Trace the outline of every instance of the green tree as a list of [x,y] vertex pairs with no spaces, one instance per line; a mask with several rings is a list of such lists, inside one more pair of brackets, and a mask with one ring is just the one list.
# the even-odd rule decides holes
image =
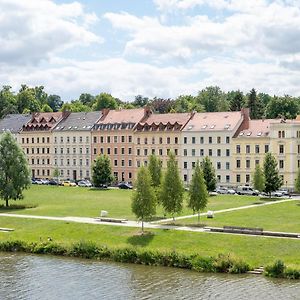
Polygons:
[[167,164],[167,168],[166,172],[163,177],[161,188],[160,197],[160,201],[164,209],[167,213],[171,213],[174,221],[175,221],[174,214],[181,212],[182,208],[183,199],[184,191],[183,183],[181,179],[179,174],[178,165],[174,154],[170,151],[169,158]]
[[220,111],[223,109],[227,110],[228,106],[227,101],[224,94],[221,89],[217,86],[209,86],[199,92],[197,98],[198,103],[199,103],[203,106],[205,111],[208,112],[215,112]]
[[175,101],[174,108],[175,112],[181,113],[188,112],[196,111],[199,112],[203,112],[204,110],[203,106],[199,103],[197,102],[197,98],[191,95],[180,95]]
[[162,168],[160,158],[153,154],[149,156],[149,163],[148,168],[151,176],[153,188],[154,187],[156,188],[160,186],[161,182],[162,171],[161,170]]
[[42,107],[41,111],[44,112],[53,112],[52,108],[47,104],[44,104]]
[[61,109],[63,105],[64,104],[59,95],[49,95],[47,99],[47,104],[51,107],[54,112],[56,112],[60,110],[61,110]]
[[273,97],[269,102],[266,108],[266,117],[269,118],[275,118],[280,117],[289,119],[293,119],[297,116],[299,109],[299,105],[297,100],[296,99],[289,96],[284,96],[286,97]]
[[216,181],[217,183],[216,177],[215,170],[210,159],[206,156],[201,163],[201,165],[203,172],[204,178],[206,185],[208,191],[210,192],[215,190],[216,188]]
[[94,184],[95,187],[101,187],[104,185],[108,185],[112,182],[114,178],[112,174],[112,172],[110,160],[108,156],[106,155],[99,155],[93,164],[92,169],[92,180]]
[[30,183],[30,174],[28,165],[26,157],[23,151],[16,141],[11,133],[7,132],[2,134],[0,141],[0,197],[6,202],[6,206],[9,207],[9,200],[13,199],[14,200],[23,199],[23,190],[29,187]]
[[53,177],[56,178],[57,182],[57,186],[59,186],[59,182],[60,172],[58,168],[55,168],[53,172]]
[[12,91],[10,86],[3,86],[2,90],[0,92],[0,118],[10,113],[17,113],[16,100],[16,98]]
[[145,97],[144,97],[141,95],[137,95],[136,97],[135,95],[135,99],[132,103],[134,107],[142,107],[147,106],[149,102],[149,98]]
[[257,97],[256,90],[253,88],[248,96],[248,106],[250,110],[250,118],[253,119],[259,119],[263,117],[263,108],[262,103],[259,97]]
[[265,181],[263,172],[259,164],[258,163],[255,167],[255,171],[253,177],[253,185],[255,189],[261,192],[264,190],[265,185]]
[[242,92],[238,90],[238,91],[235,92],[235,91],[228,93],[228,96],[230,104],[230,110],[233,111],[241,111],[244,105],[244,97]]
[[139,168],[135,185],[136,190],[133,192],[132,203],[131,208],[132,206],[132,211],[136,216],[142,223],[142,233],[144,233],[144,220],[151,218],[154,214],[155,216],[156,208],[155,195],[154,190],[151,184],[152,183],[150,173],[146,167],[143,166]]
[[204,179],[203,173],[200,167],[199,162],[197,162],[192,178],[191,183],[189,189],[189,194],[188,207],[192,209],[194,213],[197,212],[198,214],[198,225],[200,221],[200,210],[202,210],[207,206],[208,198],[208,194],[206,186]]
[[264,190],[271,198],[271,192],[278,190],[282,185],[282,180],[280,176],[279,175],[279,171],[277,166],[277,162],[274,156],[269,152],[270,153],[266,153],[264,161],[264,166],[265,186]]
[[35,97],[35,93],[34,89],[30,88],[23,84],[19,92],[16,97],[16,101],[17,107],[19,113],[23,113],[25,111],[35,112],[39,112],[41,109],[40,104],[36,98]]
[[79,100],[82,104],[87,106],[91,108],[95,101],[95,97],[92,95],[88,93],[82,93],[79,98]]
[[93,110],[96,111],[98,111],[104,109],[104,108],[115,109],[118,107],[118,104],[115,98],[111,95],[107,93],[101,93],[95,97],[95,102],[93,106]]
[[298,193],[300,193],[300,168],[298,168],[297,175],[295,183],[295,191]]

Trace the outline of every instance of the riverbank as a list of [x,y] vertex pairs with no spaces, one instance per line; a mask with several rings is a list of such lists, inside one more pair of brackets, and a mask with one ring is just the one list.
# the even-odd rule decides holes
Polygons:
[[[250,269],[263,265],[263,266],[272,265],[278,259],[284,261],[288,268],[300,270],[299,244],[299,240],[285,240],[277,238],[270,238],[247,236],[233,236],[217,234],[188,232],[180,232],[173,230],[162,230],[154,229],[144,235],[140,235],[139,229],[126,227],[97,225],[45,220],[33,220],[2,217],[0,219],[0,227],[13,228],[13,232],[0,233],[0,244],[7,243],[12,245],[16,241],[21,241],[21,244],[32,245],[24,248],[20,247],[21,251],[36,253],[51,253],[44,249],[64,249],[60,255],[68,255],[70,248],[80,243],[84,244],[93,245],[92,249],[96,249],[96,255],[100,249],[107,249],[113,253],[129,249],[138,253],[160,253],[158,255],[174,253],[181,257],[190,258],[196,256],[202,258],[218,258],[220,253],[222,257],[229,257],[235,261],[248,265]],[[5,246],[2,250],[14,251],[15,247],[8,248]],[[110,259],[115,260],[115,254],[112,254]],[[47,239],[51,239],[50,243]]]

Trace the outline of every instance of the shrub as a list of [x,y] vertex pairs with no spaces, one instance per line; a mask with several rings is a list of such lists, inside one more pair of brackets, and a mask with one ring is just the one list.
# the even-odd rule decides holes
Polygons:
[[0,242],[0,251],[15,252],[23,251],[24,252],[28,252],[28,247],[27,243],[24,242],[19,240],[14,240],[16,241],[8,241]]
[[211,257],[199,257],[198,255],[192,258],[192,269],[199,272],[216,272],[216,269],[214,265],[214,259]]
[[233,265],[233,261],[229,254],[219,254],[215,260],[213,264],[217,272],[224,273],[230,272],[229,271],[229,270]]
[[272,265],[270,265],[265,268],[265,274],[268,276],[278,278],[283,278],[284,276],[285,267],[284,263],[280,260],[278,260]]
[[99,251],[99,250],[95,243],[91,242],[81,241],[80,242],[73,244],[69,252],[69,256],[80,257],[89,259],[93,258],[98,255]]
[[284,277],[288,279],[300,279],[300,270],[297,270],[289,268],[285,270],[284,273]]
[[237,261],[233,261],[233,265],[228,269],[229,273],[236,274],[240,274],[245,273],[250,270],[250,265],[240,260],[235,260]]
[[114,261],[128,263],[137,263],[137,251],[131,248],[125,248],[123,249],[117,249],[113,251],[112,252],[111,257]]

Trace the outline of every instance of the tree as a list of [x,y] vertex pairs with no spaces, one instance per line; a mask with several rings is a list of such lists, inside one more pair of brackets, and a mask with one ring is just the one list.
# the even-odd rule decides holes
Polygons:
[[42,107],[41,111],[44,112],[53,112],[52,108],[47,104],[44,104]]
[[261,192],[264,190],[265,182],[264,175],[262,170],[259,164],[258,163],[255,167],[255,171],[253,177],[253,185],[255,189]]
[[278,190],[282,185],[282,180],[280,176],[279,175],[279,171],[278,169],[276,160],[274,156],[270,153],[266,153],[264,161],[264,166],[265,186],[264,190],[271,198],[271,192]]
[[92,180],[94,184],[95,187],[102,187],[103,185],[107,185],[111,183],[112,182],[114,178],[112,174],[112,172],[110,160],[108,156],[106,155],[99,155],[93,164],[92,169]]
[[160,186],[161,182],[161,174],[162,176],[161,168],[162,168],[160,159],[155,155],[153,153],[149,158],[149,163],[148,167],[152,181],[152,186],[156,188]]
[[298,193],[300,193],[300,168],[298,168],[297,177],[295,183],[295,191]]
[[9,200],[13,199],[14,200],[23,199],[23,190],[29,187],[30,183],[30,174],[28,165],[26,157],[23,151],[16,141],[11,133],[6,132],[1,136],[0,143],[0,197],[6,202],[6,206],[9,207]]
[[12,91],[10,86],[3,86],[2,90],[0,92],[0,118],[1,118],[7,114],[12,113],[16,113],[17,111],[16,102],[16,98]]
[[188,207],[192,209],[194,213],[197,212],[198,214],[198,225],[200,221],[200,210],[202,210],[206,207],[208,200],[208,194],[204,178],[203,173],[200,167],[199,162],[197,162],[192,178],[192,180],[189,189],[189,194]]
[[253,119],[258,119],[262,118],[263,114],[263,108],[262,103],[259,97],[257,97],[256,90],[253,88],[248,96],[248,106],[250,110],[250,118]]
[[174,100],[170,99],[163,99],[154,97],[150,104],[151,108],[153,111],[161,114],[165,113],[169,113],[174,105]]
[[57,186],[59,186],[59,180],[60,172],[58,168],[55,168],[53,172],[53,177],[56,178],[57,182]]
[[136,189],[133,193],[132,202],[132,211],[138,219],[142,221],[142,233],[144,233],[144,221],[150,218],[154,215],[156,211],[155,196],[154,190],[151,184],[151,177],[149,172],[146,167],[143,166],[139,168],[135,185]]
[[41,109],[40,104],[36,98],[35,97],[35,90],[26,86],[27,85],[22,85],[22,86],[19,92],[16,97],[16,102],[17,108],[19,113],[24,113],[25,109],[27,112],[28,110],[31,112],[39,112]]
[[210,159],[206,156],[203,160],[201,164],[202,169],[203,171],[204,179],[206,184],[207,190],[208,191],[210,192],[215,190],[216,188],[216,184],[217,180],[216,179],[215,170]]
[[64,103],[63,102],[61,99],[62,98],[58,95],[49,95],[47,99],[47,104],[51,107],[54,112],[55,112],[59,111],[62,107]]
[[88,93],[82,93],[79,98],[79,100],[82,104],[87,106],[91,108],[95,101],[95,97],[92,95]]
[[198,93],[197,100],[204,108],[206,112],[215,112],[220,111],[223,109],[228,108],[227,100],[225,98],[224,94],[218,86],[209,86],[202,90]]
[[299,109],[299,105],[297,100],[296,99],[286,95],[285,97],[273,97],[269,102],[266,108],[266,117],[269,118],[275,118],[280,117],[289,119],[293,119],[297,116]]
[[241,111],[244,105],[244,97],[242,92],[238,90],[237,92],[233,91],[229,93],[228,92],[228,96],[230,104],[230,110],[233,111]]
[[167,213],[171,213],[174,221],[175,221],[174,214],[181,212],[183,199],[184,189],[182,181],[179,174],[178,165],[175,159],[175,155],[170,151],[169,158],[167,164],[167,169],[162,181],[160,196],[160,201],[164,209]]
[[134,107],[142,107],[147,106],[149,102],[149,98],[145,97],[144,97],[141,95],[137,95],[136,97],[135,95],[135,99],[132,103]]
[[191,95],[180,95],[175,101],[174,108],[175,112],[181,113],[186,112],[193,112],[191,111],[203,112],[204,110],[203,106],[199,103],[197,102],[197,98]]
[[95,97],[95,102],[93,106],[93,110],[96,111],[103,110],[101,109],[107,108],[112,109],[116,109],[118,106],[116,99],[111,95],[107,93],[101,93]]

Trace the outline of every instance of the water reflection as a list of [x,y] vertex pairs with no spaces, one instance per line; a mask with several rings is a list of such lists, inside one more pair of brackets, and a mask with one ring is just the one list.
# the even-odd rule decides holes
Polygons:
[[205,274],[201,274],[191,271],[171,268],[149,267],[134,265],[99,262],[75,259],[1,253],[0,258],[0,299],[112,299],[236,299],[300,299],[300,283],[296,281],[270,280],[263,277]]

